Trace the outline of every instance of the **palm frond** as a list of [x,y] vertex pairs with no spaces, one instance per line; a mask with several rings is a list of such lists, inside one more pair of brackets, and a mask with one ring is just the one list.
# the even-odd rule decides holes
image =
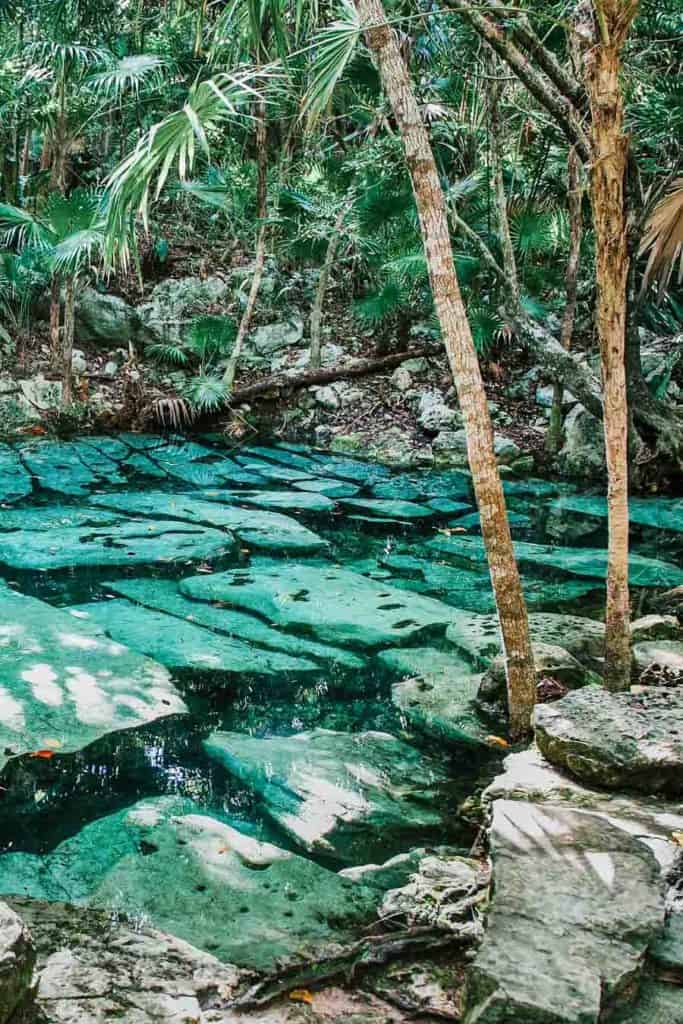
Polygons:
[[302,105],[302,117],[307,117],[312,123],[321,116],[327,107],[337,84],[344,73],[354,53],[361,35],[362,29],[359,15],[355,5],[349,0],[342,0],[340,17],[334,22],[317,33],[312,42],[312,48],[315,53],[312,81],[304,97]]
[[117,61],[112,67],[89,76],[87,82],[95,92],[117,99],[128,92],[137,97],[142,86],[159,81],[166,63],[164,59],[154,54],[139,54],[124,57]]
[[222,376],[203,372],[185,383],[183,387],[183,395],[192,407],[202,413],[215,412],[224,406],[229,398],[231,389]]
[[640,256],[649,250],[649,256],[643,280],[643,289],[647,288],[650,281],[658,280],[660,297],[668,286],[677,263],[678,265],[678,281],[683,277],[683,178],[678,178],[669,194],[658,203],[648,220],[639,251]]
[[53,243],[54,237],[48,225],[27,210],[8,204],[0,203],[0,230],[4,231],[4,242],[21,250],[28,247],[35,248],[47,248]]
[[249,68],[234,74],[226,73],[193,86],[182,109],[171,114],[155,125],[143,136],[131,154],[123,160],[108,179],[108,233],[107,256],[109,264],[119,260],[125,267],[129,257],[129,248],[123,230],[126,221],[137,212],[141,215],[146,229],[148,225],[148,209],[151,186],[155,182],[154,197],[158,198],[174,166],[182,182],[193,169],[197,147],[209,158],[210,152],[208,138],[212,131],[235,117],[241,104],[260,96],[256,86],[263,84],[264,74]]

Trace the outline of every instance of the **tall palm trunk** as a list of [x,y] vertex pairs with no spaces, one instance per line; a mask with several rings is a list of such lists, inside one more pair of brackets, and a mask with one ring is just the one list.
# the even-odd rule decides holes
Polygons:
[[61,360],[60,356],[61,348],[60,329],[61,307],[61,283],[58,275],[54,274],[51,281],[50,300],[50,360],[53,368],[57,369]]
[[[572,342],[577,303],[578,285],[578,276],[582,235],[582,194],[580,172],[580,161],[575,148],[570,147],[568,159],[568,190],[567,195],[570,236],[569,254],[565,275],[565,304],[561,328],[561,345],[569,351]],[[556,455],[562,445],[563,425],[562,407],[564,390],[562,381],[558,380],[553,385],[553,397],[546,446],[547,451],[552,455]]]
[[493,446],[493,431],[479,365],[456,274],[448,227],[445,201],[432,151],[395,33],[387,24],[381,0],[354,0],[366,30],[367,43],[375,58],[383,86],[401,133],[407,165],[411,176],[434,300],[463,416],[467,439],[468,454],[500,623],[506,662],[511,735],[516,738],[528,732],[536,690],[526,608],[514,554],[502,487]]
[[594,0],[596,37],[585,51],[583,69],[590,103],[593,155],[591,173],[591,196],[595,236],[597,291],[596,320],[601,354],[604,412],[603,418],[608,484],[608,551],[605,658],[605,685],[612,690],[627,689],[630,681],[630,661],[628,563],[629,534],[628,487],[628,412],[625,361],[626,294],[629,263],[624,185],[627,167],[628,139],[623,126],[623,98],[620,85],[621,51],[637,8],[637,0]]
[[266,227],[267,207],[267,134],[265,101],[260,99],[257,106],[256,127],[257,172],[257,214],[259,225],[252,281],[246,305],[239,326],[235,342],[223,378],[228,388],[232,389],[237,367],[242,351],[245,338],[249,328],[260,288],[265,263],[267,231]]
[[62,346],[62,394],[61,405],[65,408],[71,405],[73,400],[73,372],[72,368],[75,319],[75,280],[70,276],[65,283],[64,319]]
[[310,353],[309,364],[311,369],[319,369],[321,364],[321,338],[322,316],[324,301],[344,219],[348,210],[348,206],[344,204],[339,210],[330,235],[323,265],[321,269],[311,314],[310,325]]

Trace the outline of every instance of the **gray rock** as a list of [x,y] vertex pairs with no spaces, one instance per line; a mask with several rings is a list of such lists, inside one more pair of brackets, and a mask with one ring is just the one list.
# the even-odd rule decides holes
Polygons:
[[[551,385],[537,387],[536,392],[536,403],[542,407],[550,409],[553,404],[554,387]],[[563,408],[570,408],[578,402],[571,393],[563,389]]]
[[100,345],[109,348],[119,345],[127,346],[136,339],[139,327],[139,318],[135,309],[118,296],[103,294],[92,288],[86,288],[78,296],[75,314],[75,337],[78,342]]
[[631,644],[638,644],[649,641],[676,640],[680,638],[682,633],[681,628],[676,617],[671,615],[658,615],[652,614],[640,618],[631,622]]
[[464,430],[441,430],[432,441],[432,448],[434,452],[439,454],[451,464],[465,466],[467,465],[467,459],[466,436]]
[[267,814],[304,850],[332,857],[347,864],[362,863],[408,839],[425,839],[428,835],[440,833],[447,827],[448,811],[444,801],[448,778],[436,762],[395,737],[377,732],[351,734],[319,729],[286,737],[259,738],[235,733],[214,733],[203,743],[209,756],[215,758],[257,794]]
[[30,991],[36,956],[31,935],[25,923],[19,915],[5,903],[0,903],[0,1024],[8,1022],[19,1005],[27,996]]
[[683,793],[683,691],[676,689],[613,693],[596,686],[589,686],[571,693],[556,703],[536,706],[534,719],[537,743],[542,752],[552,763],[565,768],[582,780],[612,789],[622,787],[654,793],[661,792]]
[[84,352],[79,349],[74,349],[72,353],[72,370],[74,374],[79,375],[85,374],[87,370],[87,363]]
[[119,369],[119,364],[113,360],[109,360],[105,365],[104,369],[104,373],[114,378],[118,373]]
[[335,411],[340,408],[341,404],[340,396],[335,388],[331,385],[312,388],[311,390],[317,404],[330,411]]
[[391,376],[390,380],[392,385],[398,390],[402,392],[406,392],[412,387],[413,381],[411,373],[406,367],[404,363],[396,369]]
[[672,837],[672,832],[683,830],[683,808],[680,804],[637,794],[628,794],[589,787],[554,766],[542,755],[537,746],[532,745],[525,750],[507,756],[504,761],[504,771],[493,780],[482,794],[482,803],[486,805],[497,799],[516,800],[567,805],[577,810],[587,810],[599,815],[648,845],[666,876],[675,871],[680,859],[680,848]]
[[628,1001],[641,973],[647,947],[660,932],[665,918],[659,866],[649,848],[599,815],[560,806],[497,799],[493,802],[490,844],[493,867],[494,894],[485,937],[467,978],[465,1021],[482,1024],[596,1024],[614,1008]]
[[443,429],[451,426],[458,417],[458,412],[448,407],[441,392],[437,390],[430,390],[422,393],[419,400],[418,413],[418,422],[421,428],[430,433],[437,433]]
[[462,967],[455,961],[451,953],[439,959],[402,960],[370,973],[359,981],[365,991],[370,991],[405,1010],[419,1019],[461,1020],[460,1009],[462,982]]
[[[600,676],[584,665],[567,650],[558,644],[544,643],[534,639],[532,646],[537,684],[548,677],[559,682],[569,689],[575,689],[585,685],[602,683]],[[492,706],[506,717],[507,691],[505,660],[500,654],[491,663],[482,677],[477,696],[479,701],[488,707]]]
[[564,427],[564,444],[559,456],[560,463],[567,475],[581,479],[598,479],[604,476],[605,468],[605,456],[602,424],[581,405],[576,405],[566,417]]
[[[130,923],[98,910],[75,908],[67,904],[14,897],[9,902],[30,926],[37,950],[38,985],[35,1001],[40,1021],[46,1024],[98,1024],[113,1019],[122,1024],[207,1024],[206,1007],[228,1001],[248,979],[248,975],[181,940],[154,930],[141,922]],[[35,1009],[16,1019],[16,1024],[33,1024]]]
[[494,449],[498,462],[509,465],[519,459],[522,454],[518,445],[511,439],[499,434],[494,434]]
[[456,934],[462,940],[477,942],[483,937],[482,923],[475,911],[488,897],[490,874],[488,866],[478,861],[441,851],[428,854],[420,859],[416,870],[405,884],[386,893],[379,911],[381,919],[391,919],[394,924],[402,924],[409,928],[426,927]]
[[299,314],[294,314],[286,320],[258,327],[251,335],[249,342],[258,355],[267,356],[278,351],[296,346],[302,343],[304,331],[304,320]]
[[634,670],[641,684],[650,685],[662,684],[667,685],[683,683],[683,642],[670,640],[654,640],[649,642],[636,643],[633,649]]
[[214,276],[203,279],[199,277],[173,278],[163,281],[154,288],[148,301],[137,308],[140,325],[138,336],[142,340],[174,342],[181,340],[188,325],[194,317],[206,312],[209,307],[226,300],[230,291],[229,286],[223,279]]
[[11,421],[12,409],[15,409],[24,420],[39,421],[42,417],[42,412],[57,408],[61,401],[62,382],[45,380],[39,373],[36,377],[28,379],[11,379],[0,382],[0,410],[5,421]]

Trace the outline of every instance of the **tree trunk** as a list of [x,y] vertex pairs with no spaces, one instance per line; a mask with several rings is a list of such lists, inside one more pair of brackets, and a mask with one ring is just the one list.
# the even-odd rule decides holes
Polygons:
[[620,53],[637,6],[637,0],[594,0],[596,37],[584,54],[583,68],[590,103],[593,156],[591,172],[591,195],[595,235],[597,296],[596,317],[601,356],[604,413],[603,417],[608,483],[608,551],[605,662],[605,685],[612,690],[627,689],[630,683],[630,660],[628,564],[629,532],[628,488],[628,410],[625,363],[626,292],[629,263],[624,189],[627,164],[628,140],[623,128],[623,100],[620,84]]
[[73,403],[73,379],[72,364],[75,318],[75,284],[74,279],[70,277],[66,282],[65,288],[64,321],[62,349],[62,407],[67,408]]
[[490,78],[488,85],[488,97],[491,159],[493,172],[495,199],[499,232],[499,238],[503,259],[503,268],[511,300],[516,308],[520,300],[520,293],[516,262],[510,229],[507,208],[507,199],[505,190],[502,146],[503,136],[500,112],[500,102],[503,90],[503,82],[493,80],[496,72],[503,74],[493,53],[493,59],[489,62]]
[[[571,347],[577,303],[578,283],[578,276],[582,235],[582,197],[580,175],[580,160],[573,146],[569,151],[568,160],[568,190],[567,195],[570,232],[570,242],[568,260],[565,275],[565,306],[563,314],[560,340],[563,347],[568,351]],[[563,420],[562,410],[563,402],[563,384],[561,378],[554,382],[552,406],[546,443],[547,452],[555,456],[562,446]]]
[[50,359],[51,364],[54,370],[58,367],[61,360],[60,322],[61,302],[61,283],[59,277],[55,274],[52,278],[51,284],[50,305],[50,346],[51,350]]
[[467,439],[468,454],[500,623],[506,662],[511,735],[517,739],[529,731],[536,690],[526,608],[514,554],[502,487],[493,446],[493,432],[483,383],[468,321],[458,285],[448,227],[445,201],[432,151],[395,33],[387,23],[381,0],[354,0],[366,29],[367,43],[375,58],[383,86],[401,133],[407,165],[411,176],[434,301],[463,416]]
[[310,353],[309,364],[312,370],[320,368],[321,362],[321,337],[322,315],[325,294],[328,286],[331,269],[333,265],[344,218],[349,207],[345,204],[339,211],[334,223],[330,236],[324,262],[321,269],[310,319]]
[[256,133],[257,165],[257,213],[259,225],[252,281],[246,305],[239,326],[235,342],[224,375],[223,379],[228,388],[232,389],[238,364],[242,351],[245,338],[249,328],[260,288],[265,262],[267,230],[266,222],[267,212],[267,134],[265,101],[259,100],[257,108]]

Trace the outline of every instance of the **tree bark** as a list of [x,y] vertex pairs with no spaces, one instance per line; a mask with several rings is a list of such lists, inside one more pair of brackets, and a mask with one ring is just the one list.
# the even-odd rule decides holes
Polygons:
[[628,409],[625,362],[626,292],[629,267],[625,195],[628,143],[623,124],[623,98],[620,85],[621,51],[637,8],[637,0],[594,0],[595,38],[584,53],[583,69],[590,104],[593,157],[591,180],[592,208],[595,234],[597,295],[596,320],[601,353],[604,413],[603,417],[608,483],[608,553],[605,654],[605,685],[612,690],[627,689],[630,683],[630,614],[628,576],[629,526],[628,493]]
[[582,125],[580,115],[568,97],[560,93],[556,86],[530,63],[527,57],[494,21],[482,14],[480,8],[469,0],[447,0],[448,6],[464,15],[475,30],[507,64],[543,108],[547,110],[564,133],[570,144],[575,145],[584,161],[590,158],[590,145]]
[[502,487],[493,446],[493,431],[479,365],[457,278],[448,228],[446,205],[429,139],[419,111],[408,72],[394,31],[387,23],[381,0],[354,0],[365,27],[367,43],[376,61],[383,86],[400,130],[408,169],[411,176],[434,301],[463,416],[467,439],[468,455],[500,624],[506,663],[511,735],[516,739],[528,732],[536,694],[532,652],[530,644],[527,613],[514,554]]
[[267,230],[266,222],[267,212],[267,136],[265,100],[259,100],[257,107],[256,131],[257,167],[257,214],[259,225],[252,281],[246,305],[239,326],[235,342],[223,378],[228,388],[232,389],[239,360],[242,352],[244,341],[250,325],[260,288],[265,262]]
[[438,344],[410,349],[364,360],[356,360],[349,364],[325,369],[309,370],[293,376],[271,375],[244,387],[234,389],[230,398],[231,404],[248,401],[262,394],[287,392],[344,379],[355,379],[392,369],[411,359],[435,356],[443,352],[443,347]]
[[61,296],[61,283],[58,275],[54,274],[51,281],[50,302],[50,333],[51,363],[53,368],[56,369],[60,362],[61,349],[60,330]]
[[65,285],[64,320],[62,347],[62,393],[61,404],[63,408],[67,408],[73,403],[73,376],[72,365],[75,319],[75,280],[69,276]]
[[321,362],[321,337],[322,315],[324,300],[328,285],[329,279],[340,237],[341,228],[348,209],[348,205],[343,205],[340,209],[334,223],[329,240],[324,262],[320,273],[310,319],[310,353],[309,364],[312,370],[320,368]]
[[[569,252],[565,276],[565,305],[562,321],[560,343],[567,352],[571,348],[577,303],[578,285],[578,276],[582,235],[582,197],[580,173],[580,161],[573,146],[569,151],[568,160],[568,190],[567,195],[570,236]],[[554,384],[552,405],[546,444],[549,454],[556,455],[562,445],[563,423],[563,379],[557,378]]]

